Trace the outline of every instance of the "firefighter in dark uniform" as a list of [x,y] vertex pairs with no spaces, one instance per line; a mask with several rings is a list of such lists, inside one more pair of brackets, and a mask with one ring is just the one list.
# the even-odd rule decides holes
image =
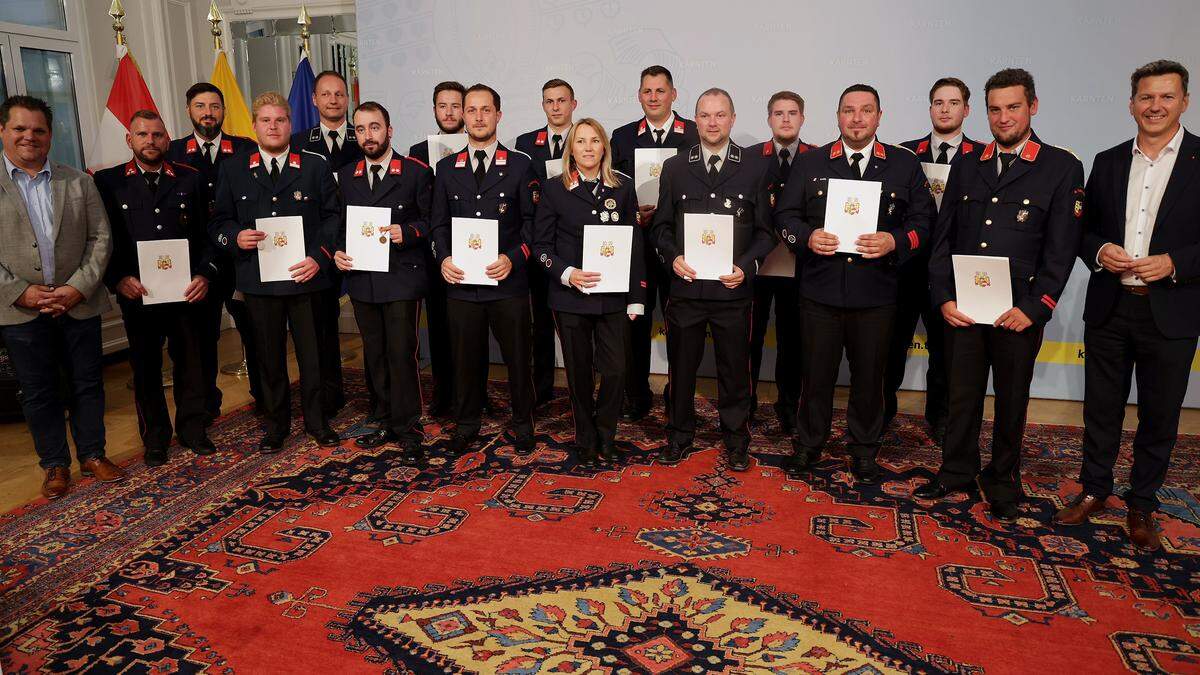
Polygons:
[[[363,158],[363,154],[358,145],[353,126],[349,124],[347,113],[349,102],[347,83],[338,71],[328,70],[318,74],[314,82],[313,103],[317,108],[320,119],[318,126],[292,134],[290,142],[294,152],[308,151],[327,158],[332,171]],[[313,296],[315,302],[321,366],[322,402],[326,416],[332,419],[345,403],[342,373],[339,322],[341,313],[340,299],[343,292],[342,277],[334,265],[321,261],[323,268],[328,270],[331,278],[329,286]],[[378,396],[370,377],[369,366],[365,366],[369,403],[374,409]]]
[[[883,386],[887,349],[898,293],[898,270],[927,245],[935,207],[921,167],[914,154],[898,146],[886,145],[875,139],[881,113],[877,91],[866,84],[848,86],[838,101],[839,140],[802,155],[776,205],[775,222],[781,236],[800,257],[803,367],[802,405],[793,442],[793,454],[783,465],[792,477],[802,476],[819,458],[830,433],[834,389],[844,351],[849,363],[851,382],[847,418],[847,439],[852,471],[858,482],[869,485],[880,481],[876,460],[883,423]],[[857,238],[854,253],[837,253],[838,238],[823,228],[830,179],[878,181],[882,184],[877,232]]]
[[418,327],[420,304],[426,290],[425,252],[428,247],[428,221],[432,187],[430,167],[412,158],[402,158],[390,148],[392,133],[388,111],[377,102],[365,102],[354,113],[356,138],[366,157],[341,169],[339,183],[345,205],[390,208],[392,219],[371,234],[390,241],[388,271],[354,271],[354,260],[345,253],[346,229],[341,231],[334,261],[343,274],[362,339],[364,359],[379,395],[371,416],[382,421],[381,428],[355,440],[359,447],[371,448],[387,443],[401,443],[405,459],[414,463],[423,460],[418,350]]
[[[218,247],[234,257],[237,289],[243,293],[257,342],[263,399],[265,432],[259,450],[268,455],[281,450],[290,430],[290,398],[286,342],[290,327],[298,367],[305,429],[321,446],[336,446],[341,441],[329,426],[321,398],[321,375],[317,323],[312,295],[328,289],[332,280],[324,267],[331,266],[336,233],[342,226],[342,209],[335,180],[324,156],[290,149],[290,109],[286,99],[276,91],[258,95],[252,107],[258,146],[255,151],[220,166],[215,207],[208,231]],[[293,281],[261,282],[257,246],[269,233],[256,229],[256,219],[279,216],[302,216],[306,258],[290,268]]]
[[[118,296],[129,346],[139,430],[145,449],[144,459],[148,466],[165,464],[173,429],[162,386],[162,347],[165,339],[173,365],[176,430],[181,444],[204,456],[216,451],[205,431],[205,393],[199,343],[204,337],[198,328],[203,316],[200,306],[216,273],[206,229],[208,200],[198,173],[189,167],[164,161],[169,139],[163,122],[156,112],[141,110],[132,115],[127,141],[135,157],[127,163],[96,172],[95,179],[111,227],[113,252],[105,274],[105,285]],[[188,239],[192,280],[185,293],[186,301],[144,305],[142,298],[149,293],[142,283],[136,242],[167,239]],[[166,261],[157,264],[182,265],[185,261]]]
[[[753,419],[757,409],[757,394],[765,337],[773,303],[775,307],[776,361],[775,380],[778,394],[774,407],[782,433],[791,436],[794,432],[801,386],[802,362],[800,350],[801,328],[799,311],[799,286],[798,277],[769,275],[761,272],[755,278],[750,351],[753,386],[751,414]],[[782,90],[773,95],[768,103],[768,123],[773,135],[772,140],[746,148],[746,154],[765,163],[765,168],[769,205],[773,209],[785,185],[797,156],[813,148],[799,139],[799,133],[804,121],[804,101],[797,93]],[[772,230],[778,242],[773,255],[795,256]]]
[[[567,134],[572,126],[572,117],[577,105],[572,86],[562,79],[552,79],[543,84],[541,104],[547,119],[547,126],[519,135],[514,147],[530,157],[535,175],[543,185],[547,178],[547,160],[562,160]],[[540,406],[552,400],[554,396],[555,352],[555,324],[548,298],[549,289],[555,282],[541,265],[529,265],[528,270],[532,308],[533,358],[533,371],[536,405]]]
[[[1032,131],[1031,120],[1038,106],[1032,75],[1021,69],[1004,69],[992,76],[984,86],[989,123],[994,139],[974,158],[968,157],[952,168],[936,230],[930,265],[932,300],[948,325],[947,334],[950,412],[941,468],[934,480],[914,491],[917,498],[938,499],[952,492],[968,490],[978,479],[996,519],[1015,520],[1021,498],[1020,457],[1030,385],[1044,329],[1069,278],[1082,235],[1083,167],[1071,152],[1042,143]],[[1014,305],[991,325],[977,324],[957,308],[952,255],[975,255],[1008,257]],[[995,415],[990,463],[981,469],[979,436],[990,370],[995,389]]]
[[[201,335],[199,346],[209,423],[221,413],[222,392],[216,383],[219,364],[217,350],[224,307],[233,319],[244,348],[250,394],[255,401],[255,412],[261,412],[259,378],[252,328],[241,299],[234,299],[234,277],[233,260],[225,255],[217,255],[213,262],[217,269],[204,299],[197,304],[202,316],[198,330]],[[192,134],[171,141],[167,155],[168,161],[176,165],[185,164],[199,171],[201,186],[208,199],[206,222],[215,198],[218,166],[238,154],[251,152],[255,144],[249,139],[221,133],[225,115],[223,93],[209,82],[198,82],[188,89],[186,96],[189,116],[194,130]]]
[[[468,450],[478,438],[485,383],[488,375],[488,328],[498,342],[508,373],[513,444],[517,454],[530,454],[535,446],[533,420],[534,397],[531,372],[530,304],[527,277],[523,269],[531,254],[533,213],[539,186],[528,156],[500,145],[495,134],[500,116],[500,96],[487,85],[477,84],[468,89],[463,103],[470,143],[463,151],[438,162],[432,209],[433,252],[447,284],[447,312],[455,371],[456,429],[447,449],[454,455]],[[463,271],[455,265],[452,246],[452,220],[455,216],[498,220],[498,259],[487,268],[487,276],[499,285],[465,285]]]
[[[660,264],[671,268],[670,302],[665,313],[670,380],[668,399],[668,442],[658,457],[666,464],[676,463],[690,450],[695,434],[695,394],[696,374],[704,353],[707,330],[711,329],[718,377],[718,413],[730,469],[743,472],[749,465],[751,386],[749,344],[753,286],[758,266],[774,245],[763,163],[746,157],[744,150],[729,140],[735,117],[732,99],[725,90],[712,88],[697,99],[696,112],[701,143],[664,163],[660,185],[660,194],[651,232]],[[699,280],[686,260],[683,239],[684,218],[688,213],[733,215],[733,271],[717,280]]]
[[[452,413],[454,372],[452,365],[446,314],[446,284],[430,249],[426,247],[426,269],[428,281],[425,305],[427,339],[432,385],[432,394],[427,413],[432,417],[444,417]],[[433,112],[440,134],[452,134],[461,132],[463,128],[462,106],[465,87],[460,83],[453,81],[444,81],[435,86],[433,94]],[[436,162],[430,160],[427,139],[414,143],[409,150],[409,156],[432,167]],[[490,413],[485,381],[484,411]]]
[[[938,310],[930,304],[928,269],[929,248],[925,248],[913,261],[900,269],[900,290],[885,379],[885,429],[889,426],[898,409],[897,393],[903,381],[910,348],[919,317],[925,326],[928,361],[926,377],[925,418],[934,440],[940,445],[944,437],[948,407],[944,338],[944,323]],[[952,165],[966,158],[977,157],[983,145],[966,137],[962,130],[963,121],[969,114],[969,87],[958,78],[940,78],[930,90],[930,114],[933,130],[923,138],[906,142],[901,145],[914,152],[921,162]],[[944,190],[944,185],[931,188]]]
[[[631,177],[635,177],[635,156],[637,148],[675,148],[685,153],[699,142],[695,123],[678,115],[671,107],[678,95],[670,70],[658,64],[646,68],[641,73],[638,98],[645,117],[615,129],[611,139],[614,169]],[[624,418],[633,422],[643,418],[652,407],[652,396],[649,385],[653,331],[653,315],[656,296],[664,310],[672,276],[655,258],[649,232],[657,205],[639,205],[639,222],[644,234],[648,289],[646,311],[631,325],[631,349],[626,373]]]
[[[629,347],[629,323],[644,311],[646,285],[641,235],[636,221],[637,199],[632,179],[611,169],[611,153],[605,131],[599,123],[587,117],[575,125],[563,140],[571,159],[569,172],[541,183],[543,189],[537,209],[534,253],[538,264],[552,277],[548,303],[555,313],[563,353],[575,427],[575,442],[582,465],[593,467],[598,457],[610,462],[620,459],[614,439],[622,401],[626,358]],[[633,228],[631,240],[629,283],[626,292],[585,293],[601,281],[600,273],[583,269],[585,226],[598,224]],[[594,373],[600,376],[599,394],[594,398]]]

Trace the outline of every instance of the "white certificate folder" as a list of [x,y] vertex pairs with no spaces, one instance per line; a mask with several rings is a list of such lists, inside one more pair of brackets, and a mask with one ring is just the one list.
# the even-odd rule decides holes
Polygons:
[[452,220],[452,237],[451,248],[453,263],[465,273],[463,284],[496,286],[499,282],[486,276],[486,268],[498,260],[498,221],[494,219],[455,217]]
[[168,239],[166,240],[140,241],[136,242],[140,281],[147,291],[147,295],[141,297],[144,305],[178,302],[186,301],[185,291],[191,280],[189,243],[187,239]]
[[628,293],[631,261],[633,226],[586,225],[584,231],[582,269],[588,272],[598,272],[601,276],[600,281],[592,288],[583,290],[584,293]]
[[389,272],[390,254],[390,228],[391,212],[390,208],[355,206],[347,206],[346,223],[346,253],[352,260],[353,269],[359,271]]
[[260,278],[261,282],[293,281],[289,268],[303,261],[307,254],[305,248],[303,220],[300,216],[258,218],[255,225],[256,229],[266,233],[266,238],[258,242],[258,257]]
[[930,193],[934,198],[937,209],[940,210],[943,195],[946,187],[951,166],[948,164],[939,164],[926,162],[922,162],[922,167],[928,181]]
[[674,148],[636,148],[635,153],[635,188],[639,205],[657,205],[658,201],[660,179],[663,163],[669,158],[677,154],[678,150]]
[[829,179],[827,189],[827,196],[824,229],[828,232],[837,236],[839,240],[837,251],[844,253],[857,253],[855,242],[860,236],[877,232],[878,223],[878,213],[883,183],[876,181]]
[[999,316],[1013,307],[1009,261],[1007,257],[1000,257],[963,255],[952,255],[952,261],[958,310],[978,324],[993,324]]
[[731,275],[733,267],[733,216],[728,214],[704,214],[686,213],[684,217],[684,243],[683,247],[685,262],[695,270],[698,279],[719,280],[719,276]]

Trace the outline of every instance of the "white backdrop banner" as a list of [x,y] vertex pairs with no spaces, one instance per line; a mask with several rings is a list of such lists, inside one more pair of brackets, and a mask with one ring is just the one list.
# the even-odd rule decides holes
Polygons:
[[[630,0],[532,0],[484,3],[461,0],[358,0],[359,68],[363,100],[378,100],[390,110],[399,150],[438,130],[432,116],[431,89],[442,80],[490,84],[502,97],[501,141],[511,145],[517,135],[546,124],[540,106],[541,83],[554,77],[571,82],[580,106],[575,115],[597,117],[609,130],[642,116],[636,97],[640,69],[656,63],[670,68],[680,95],[675,109],[691,119],[696,95],[712,85],[730,90],[739,114],[733,140],[744,145],[768,138],[765,104],[773,92],[790,88],[806,99],[806,120],[801,137],[818,146],[836,137],[835,107],[842,88],[859,81],[878,88],[884,113],[879,136],[895,144],[928,133],[928,88],[940,76],[958,76],[972,88],[972,110],[964,129],[971,138],[989,140],[982,89],[987,76],[1004,67],[1022,67],[1034,74],[1041,106],[1033,126],[1044,141],[1074,150],[1089,170],[1094,154],[1133,136],[1135,128],[1128,112],[1129,74],[1136,67],[1157,58],[1174,58],[1200,75],[1200,44],[1193,28],[1200,24],[1200,2],[1173,0],[1144,4],[1110,0],[1055,2],[1016,0],[1002,4],[865,0],[855,3],[784,3],[755,0],[730,3],[704,0],[647,3]],[[1083,391],[1082,306],[1088,271],[1079,263],[1047,329],[1031,392],[1035,397],[1081,399]],[[904,387],[922,389],[926,359],[923,334],[916,336]],[[652,361],[656,372],[666,372],[661,323]],[[762,378],[772,378],[775,342],[769,335]],[[1200,407],[1200,383],[1192,379],[1187,405]],[[1184,124],[1196,131],[1200,106],[1185,115]],[[844,42],[848,31],[856,37],[852,45]],[[710,353],[703,367],[713,373]]]

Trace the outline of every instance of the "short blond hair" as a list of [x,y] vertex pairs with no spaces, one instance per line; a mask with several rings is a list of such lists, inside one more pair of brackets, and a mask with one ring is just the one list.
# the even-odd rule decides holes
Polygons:
[[269,91],[260,94],[252,101],[252,118],[256,119],[261,108],[265,106],[271,106],[283,108],[287,113],[290,119],[290,106],[287,99],[280,93],[276,91]]

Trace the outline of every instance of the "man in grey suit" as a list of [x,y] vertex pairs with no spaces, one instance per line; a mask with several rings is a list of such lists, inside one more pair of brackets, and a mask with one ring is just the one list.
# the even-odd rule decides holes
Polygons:
[[[64,422],[64,407],[69,409],[71,430],[82,472],[105,483],[124,480],[125,472],[105,458],[104,403],[100,315],[111,306],[101,281],[110,255],[110,231],[101,199],[91,178],[77,169],[48,160],[53,114],[44,100],[26,96],[11,96],[0,107],[0,140],[3,146],[4,171],[0,178],[0,293],[0,327],[22,390],[22,406],[45,477],[41,491],[49,499],[61,498],[70,488],[70,458]],[[60,384],[63,370],[69,382],[69,396],[63,401]]]

